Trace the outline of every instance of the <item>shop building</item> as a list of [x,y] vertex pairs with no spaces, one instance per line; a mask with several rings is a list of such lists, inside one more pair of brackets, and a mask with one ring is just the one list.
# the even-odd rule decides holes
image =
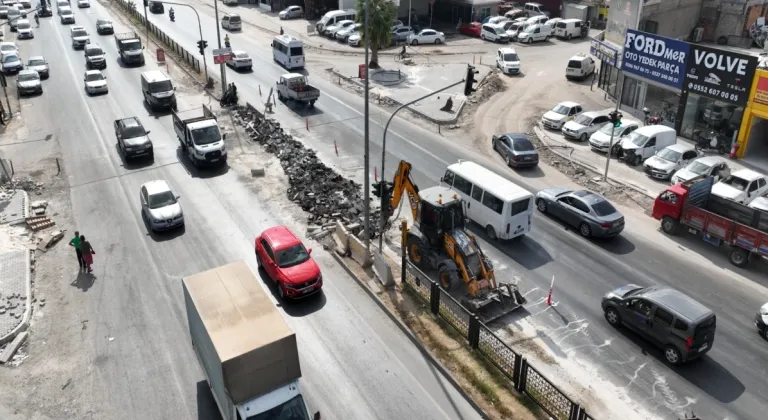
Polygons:
[[744,111],[744,115],[737,138],[738,146],[737,156],[754,165],[763,168],[768,167],[768,70],[756,70],[756,74],[752,84],[748,103]]

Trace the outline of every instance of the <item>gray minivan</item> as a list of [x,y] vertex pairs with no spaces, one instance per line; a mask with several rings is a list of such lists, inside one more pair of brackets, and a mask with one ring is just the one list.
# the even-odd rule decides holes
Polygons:
[[712,349],[716,327],[716,314],[702,304],[681,292],[665,286],[654,286],[645,288],[632,284],[620,287],[604,296],[602,300],[602,306],[606,320],[615,327],[625,325],[663,350],[666,361],[673,365],[688,362],[701,356]]

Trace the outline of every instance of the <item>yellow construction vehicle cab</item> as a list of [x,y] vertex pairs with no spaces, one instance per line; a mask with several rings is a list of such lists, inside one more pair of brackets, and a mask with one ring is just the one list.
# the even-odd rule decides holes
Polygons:
[[520,308],[526,301],[515,285],[506,283],[497,284],[491,261],[484,255],[474,236],[467,232],[463,202],[459,196],[449,188],[441,186],[431,187],[420,191],[411,178],[411,164],[401,160],[392,183],[384,181],[373,184],[374,194],[380,197],[385,194],[385,202],[390,205],[384,210],[388,217],[399,206],[403,196],[407,196],[413,216],[414,223],[408,232],[405,252],[412,263],[423,271],[437,270],[439,285],[448,292],[461,281],[466,285],[467,293],[461,300],[462,305],[474,313],[484,322],[489,322],[505,314]]

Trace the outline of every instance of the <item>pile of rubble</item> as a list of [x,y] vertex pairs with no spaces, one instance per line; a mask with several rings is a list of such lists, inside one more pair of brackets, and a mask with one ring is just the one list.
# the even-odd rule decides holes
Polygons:
[[497,70],[492,70],[481,81],[473,95],[467,98],[467,102],[457,125],[448,128],[457,128],[461,126],[469,127],[473,120],[476,108],[482,104],[487,102],[493,95],[507,90],[507,84],[501,79]]
[[[240,106],[232,113],[235,123],[245,128],[249,138],[263,146],[265,150],[279,158],[283,170],[289,179],[288,198],[299,205],[308,215],[309,231],[317,240],[329,235],[335,226],[335,221],[339,219],[344,225],[364,226],[364,200],[360,185],[351,180],[345,178],[327,166],[319,159],[314,151],[306,147],[283,130],[279,122],[266,118],[259,112],[249,106]],[[370,225],[371,236],[375,237],[379,212],[371,208]]]
[[23,190],[29,193],[33,192],[37,195],[42,195],[43,183],[34,181],[30,178],[13,178],[10,182],[3,185],[0,191],[5,192],[9,192],[15,190]]

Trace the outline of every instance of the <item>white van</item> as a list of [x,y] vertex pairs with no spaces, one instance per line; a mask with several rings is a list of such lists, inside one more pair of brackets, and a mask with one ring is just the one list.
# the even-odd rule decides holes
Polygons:
[[582,28],[584,22],[579,19],[565,19],[556,23],[554,30],[554,35],[559,38],[562,38],[570,40],[574,37],[583,37]]
[[505,43],[509,41],[509,37],[506,32],[504,28],[503,24],[482,24],[481,29],[481,33],[480,35],[481,39],[496,42],[500,42]]
[[316,24],[316,29],[317,33],[322,33],[325,29],[327,27],[343,20],[356,20],[356,11],[351,9],[349,10],[340,10],[330,11],[325,14]]
[[527,17],[535,16],[539,15],[550,16],[550,12],[544,8],[543,4],[531,2],[525,4],[523,9]]
[[460,161],[447,167],[446,173],[441,179],[441,184],[450,188],[457,193],[465,203],[465,210],[469,219],[485,228],[486,233],[490,239],[508,240],[525,235],[531,228],[531,221],[534,199],[530,192],[495,173],[475,163],[468,161]]
[[242,21],[241,17],[237,14],[230,14],[224,15],[221,19],[221,27],[226,30],[231,31],[238,31],[242,30]]
[[289,35],[279,35],[274,38],[272,45],[273,59],[287,69],[303,68],[304,66],[303,42],[299,39],[293,37]]
[[519,32],[517,38],[518,42],[525,43],[529,44],[535,41],[549,41],[551,34],[551,29],[548,25],[538,24],[532,24],[527,26],[523,30]]
[[639,165],[648,158],[652,157],[659,151],[677,142],[677,134],[674,129],[663,125],[651,125],[641,127],[631,133],[622,140],[620,154],[624,159],[627,164],[634,166]]

